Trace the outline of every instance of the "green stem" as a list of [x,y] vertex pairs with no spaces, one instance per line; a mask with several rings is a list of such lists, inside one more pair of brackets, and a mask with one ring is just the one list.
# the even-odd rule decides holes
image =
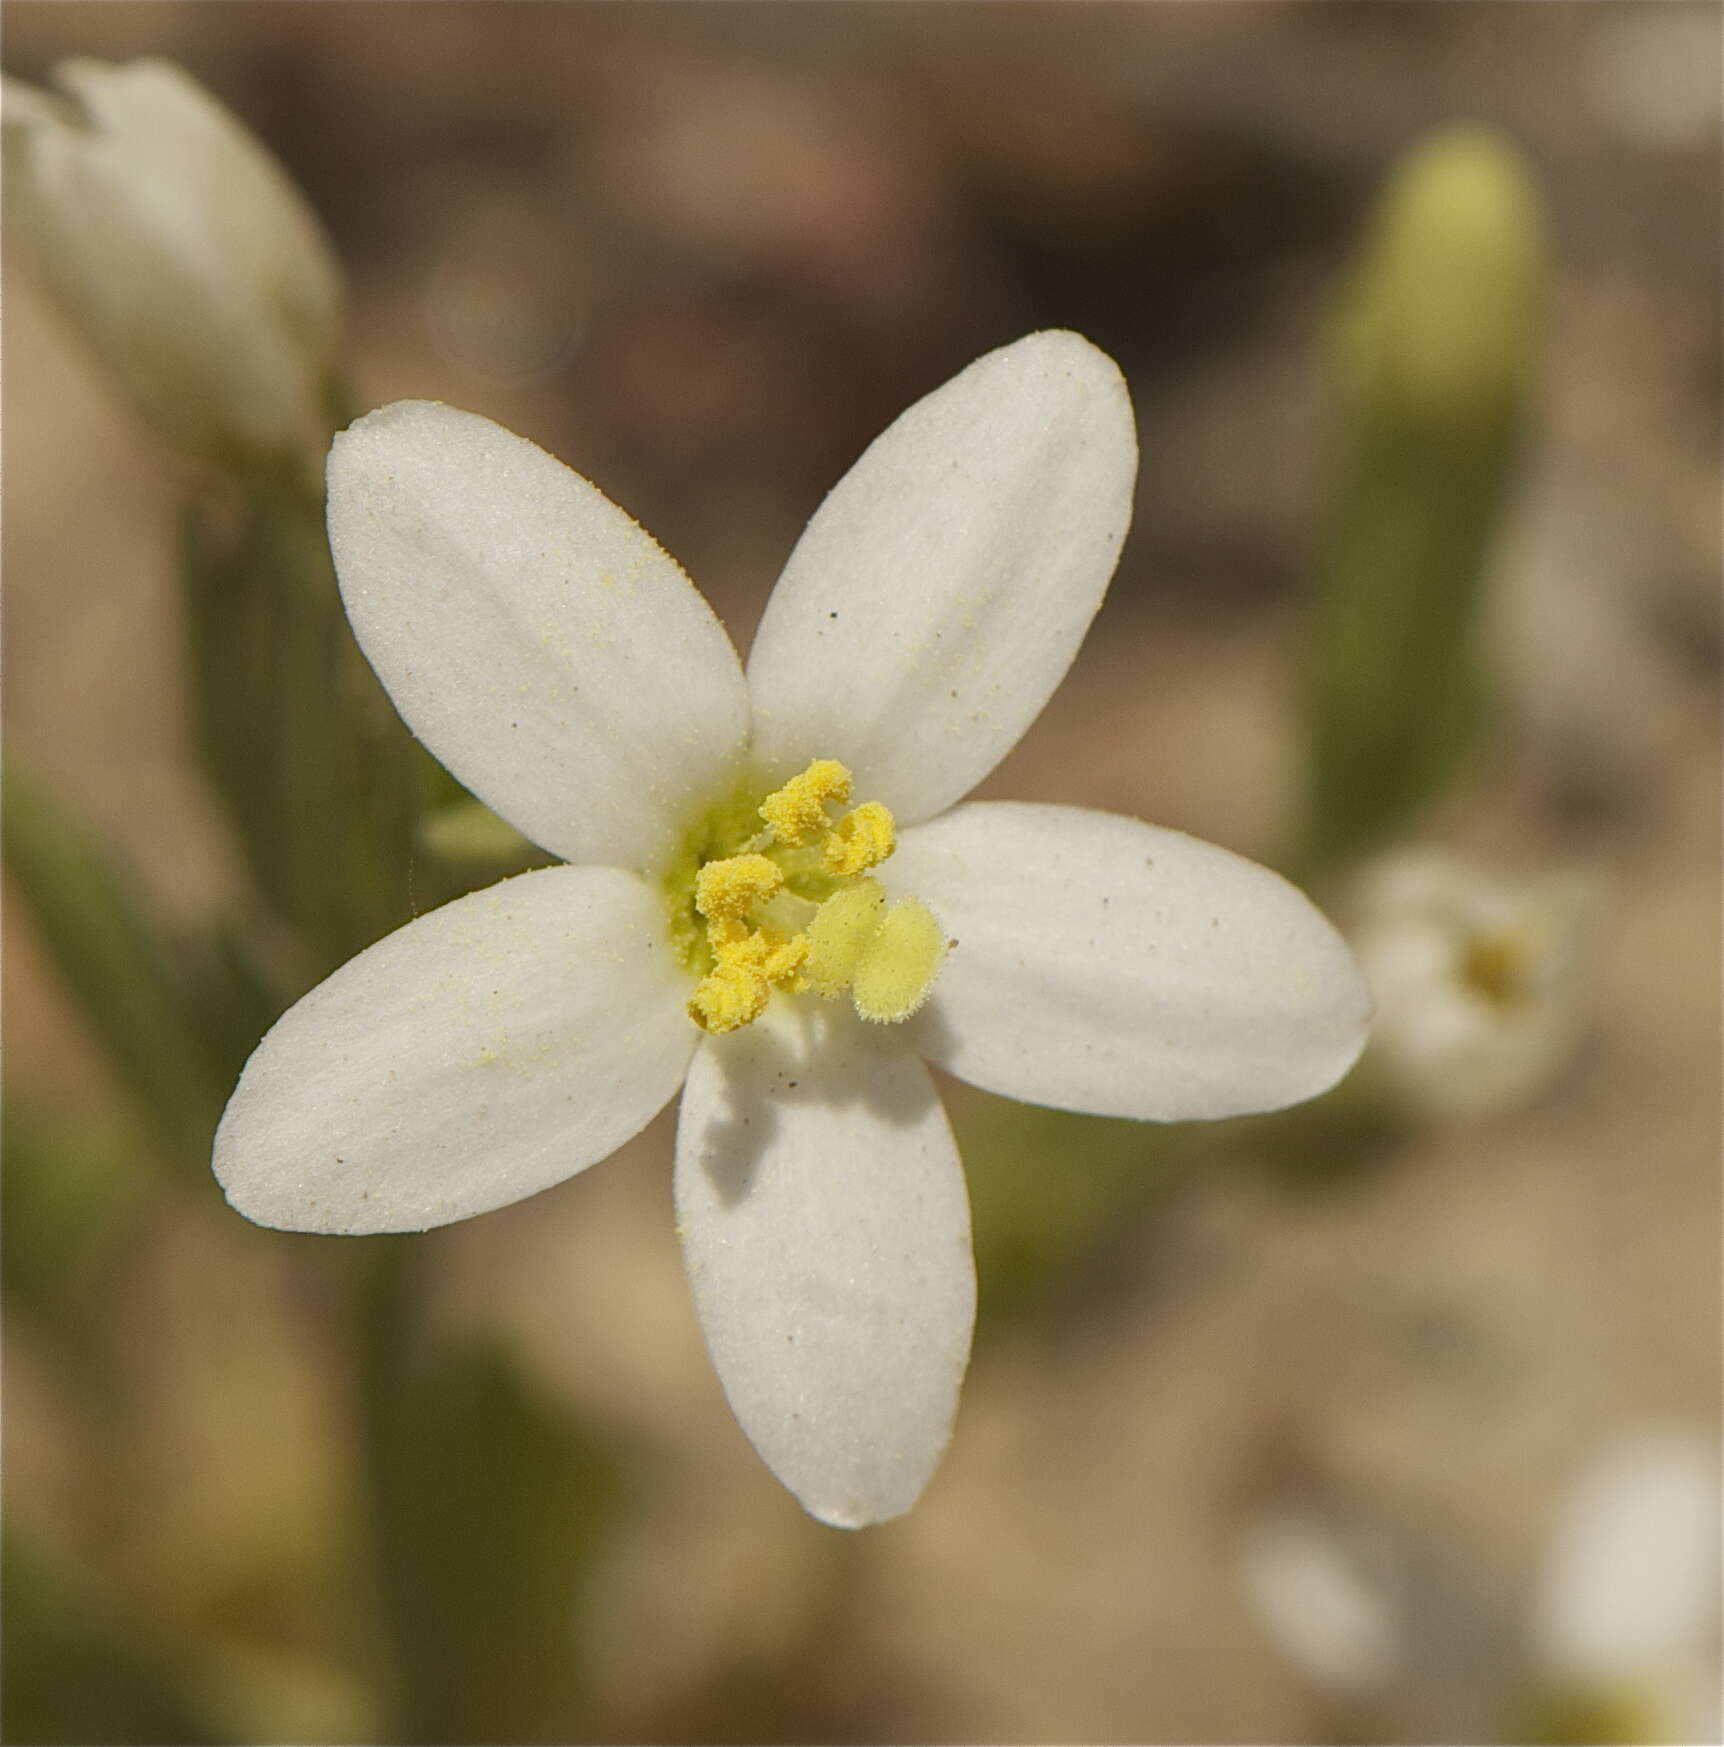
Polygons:
[[416,1283],[414,1237],[390,1235],[359,1239],[356,1328],[359,1360],[359,1410],[366,1510],[385,1657],[387,1740],[405,1743],[427,1738],[416,1727],[424,1720],[412,1694],[414,1615],[410,1602],[411,1564],[404,1556],[404,1536],[409,1530],[399,1479],[406,1383],[405,1362]]

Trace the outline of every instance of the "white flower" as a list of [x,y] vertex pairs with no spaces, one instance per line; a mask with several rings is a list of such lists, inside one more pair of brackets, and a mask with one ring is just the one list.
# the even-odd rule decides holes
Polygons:
[[1578,1041],[1587,1016],[1601,894],[1594,878],[1568,870],[1516,883],[1441,851],[1411,850],[1388,856],[1364,874],[1358,892],[1358,924],[1351,936],[1377,1005],[1371,1050],[1400,1093],[1423,1113],[1444,1119],[1473,1119],[1498,1114],[1532,1098],[1559,1072]]
[[1454,1562],[1454,1549],[1401,1522],[1385,1523],[1363,1499],[1278,1501],[1247,1520],[1238,1539],[1238,1567],[1247,1598],[1278,1650],[1317,1685],[1340,1696],[1411,1699],[1423,1709],[1444,1693],[1451,1714],[1437,1717],[1439,1739],[1488,1701],[1502,1713],[1502,1739],[1527,1742],[1718,1742],[1719,1730],[1720,1480],[1715,1444],[1689,1427],[1639,1423],[1590,1453],[1556,1500],[1553,1531],[1541,1547],[1530,1591],[1507,1598],[1479,1571]]
[[233,468],[314,468],[332,428],[326,402],[340,336],[342,291],[339,271],[311,210],[273,157],[239,121],[180,68],[148,59],[119,66],[75,58],[55,67],[56,93],[5,80],[5,204],[10,240],[21,243],[36,274],[142,418],[166,443],[198,459]]
[[1565,1496],[1533,1614],[1530,1644],[1545,1705],[1554,1717],[1616,1723],[1619,1732],[1575,1734],[1572,1739],[1693,1742],[1720,1740],[1720,1470],[1712,1441],[1684,1428],[1641,1425],[1590,1457]]
[[[1126,528],[1137,460],[1129,397],[1113,363],[1076,335],[1049,331],[988,355],[898,419],[824,502],[793,553],[760,625],[746,676],[721,626],[669,556],[595,488],[526,441],[439,404],[401,403],[368,416],[337,440],[330,464],[332,545],[354,631],[409,725],[464,783],[536,843],[576,864],[517,876],[420,919],[363,953],[287,1013],[252,1057],[216,1136],[215,1169],[235,1207],[263,1224],[330,1233],[420,1229],[500,1207],[585,1169],[638,1131],[682,1088],[676,1166],[678,1219],[697,1310],[731,1406],[764,1460],[816,1517],[850,1527],[908,1510],[946,1446],[972,1334],[974,1288],[965,1182],[925,1058],[980,1087],[1058,1107],[1147,1119],[1209,1118],[1282,1106],[1324,1090],[1360,1050],[1369,1002],[1345,944],[1303,897],[1274,874],[1175,832],[1088,810],[1000,803],[953,806],[1016,742],[1065,672],[1106,589]],[[861,806],[837,815],[850,777]]]

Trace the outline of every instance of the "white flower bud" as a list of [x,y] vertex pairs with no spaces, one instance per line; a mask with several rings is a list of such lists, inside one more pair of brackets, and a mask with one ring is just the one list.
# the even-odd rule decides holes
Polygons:
[[54,68],[55,92],[5,80],[5,203],[11,238],[21,244],[33,270],[146,424],[170,446],[195,458],[234,470],[310,470],[320,462],[336,419],[328,405],[341,325],[342,285],[335,259],[308,204],[267,150],[234,116],[177,66],[156,59],[115,65],[76,58]]

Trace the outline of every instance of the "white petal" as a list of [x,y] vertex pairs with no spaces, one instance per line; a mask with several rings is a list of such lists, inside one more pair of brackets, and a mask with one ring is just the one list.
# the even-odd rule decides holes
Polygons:
[[1643,1678],[1709,1642],[1715,1646],[1719,1583],[1720,1484],[1717,1453],[1706,1440],[1685,1429],[1645,1427],[1609,1446],[1585,1468],[1565,1502],[1534,1621],[1535,1643],[1554,1671],[1594,1680]]
[[813,1515],[836,1526],[855,1527],[900,1515],[914,1504],[947,1445],[970,1346],[975,1295],[967,1197],[955,1144],[927,1071],[895,1036],[870,1031],[840,1009],[791,1017],[772,1011],[757,1025],[702,1046],[690,1071],[679,1120],[675,1195],[691,1288],[716,1369],[741,1426],[767,1464]]
[[1279,1108],[1323,1091],[1348,1071],[1364,1041],[1370,1000],[1346,944],[1305,897],[1276,874],[1217,847],[1124,817],[1065,807],[977,802],[903,834],[897,854],[878,871],[889,891],[920,896],[955,940],[925,1010],[908,1024],[917,1046],[934,1062],[978,1086],[1022,1100],[1099,1114],[1161,1120],[1213,1118]]
[[435,910],[375,944],[309,993],[269,1031],[247,1065],[215,1137],[214,1170],[236,1210],[261,1224],[294,1230],[349,1233],[420,1230],[500,1207],[559,1182],[604,1157],[642,1128],[675,1094],[698,1036],[683,1010],[689,979],[669,950],[660,899],[638,879],[619,870],[557,867],[519,876]]
[[1402,1629],[1380,1580],[1331,1523],[1308,1511],[1282,1508],[1248,1519],[1239,1536],[1238,1563],[1243,1589],[1276,1644],[1294,1665],[1324,1687],[1351,1693],[1381,1687],[1397,1670],[1402,1654]]
[[1128,390],[1114,362],[1074,333],[1040,332],[986,356],[900,417],[866,452],[819,508],[789,560],[762,620],[748,668],[755,699],[755,756],[765,774],[780,778],[817,756],[837,758],[857,772],[859,794],[885,801],[904,823],[928,818],[968,792],[1015,744],[1064,675],[1104,595],[1128,525],[1138,459]]
[[688,817],[728,790],[747,729],[747,694],[740,667],[723,628],[675,562],[638,525],[593,486],[534,445],[483,418],[434,403],[402,402],[368,415],[336,439],[329,466],[329,526],[344,602],[364,651],[412,730],[473,792],[529,838],[567,860],[646,868],[666,854]]

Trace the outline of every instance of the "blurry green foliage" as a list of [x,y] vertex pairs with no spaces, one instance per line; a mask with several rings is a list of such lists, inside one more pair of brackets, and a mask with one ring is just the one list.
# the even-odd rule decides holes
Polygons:
[[621,1500],[613,1464],[574,1423],[532,1394],[505,1353],[491,1345],[438,1348],[394,1364],[386,1334],[371,1381],[371,1473],[387,1615],[394,1625],[398,1676],[396,1732],[389,1739],[403,1743],[555,1742],[581,1738],[593,1728],[580,1640],[580,1581]]
[[1204,1123],[1154,1124],[1094,1117],[1007,1102],[966,1088],[946,1088],[969,1181],[979,1297],[979,1339],[992,1338],[1014,1321],[1036,1314],[1064,1292],[1095,1277],[1097,1262],[1112,1242],[1124,1246],[1193,1175],[1226,1159],[1264,1165],[1290,1187],[1315,1191],[1344,1185],[1388,1162],[1402,1131],[1369,1082],[1352,1078],[1322,1097],[1280,1112]]
[[0,1684],[0,1735],[11,1744],[127,1743],[142,1747],[157,1743],[194,1747],[216,1740],[158,1667],[114,1630],[93,1598],[76,1592],[9,1529],[0,1548],[0,1619],[3,1623],[5,1678]]
[[[184,562],[197,715],[205,761],[243,846],[258,889],[287,931],[258,915],[170,933],[111,859],[15,768],[6,769],[7,864],[50,955],[148,1123],[149,1145],[129,1119],[39,1122],[9,1109],[3,1231],[7,1299],[37,1317],[50,1347],[76,1328],[81,1291],[154,1164],[168,1160],[211,1197],[209,1146],[224,1100],[258,1039],[302,986],[422,909],[544,857],[467,797],[408,735],[355,646],[338,599],[319,502],[260,482],[242,500],[203,496],[187,522]],[[616,1500],[612,1465],[525,1388],[504,1356],[490,1349],[425,1350],[404,1297],[402,1240],[367,1240],[364,1256],[380,1283],[360,1330],[366,1361],[362,1407],[383,1617],[399,1742],[558,1741],[583,1732],[588,1716],[576,1618],[580,1575]],[[209,1738],[149,1674],[146,1653],[69,1602],[67,1580],[38,1555],[8,1589],[8,1739],[147,1741]]]
[[437,859],[464,874],[469,872],[487,882],[554,861],[477,799],[463,794],[429,810],[420,821],[419,843]]
[[419,814],[428,791],[430,760],[406,731],[357,648],[341,608],[319,499],[258,484],[237,509],[225,497],[201,497],[187,513],[183,557],[197,722],[205,763],[232,817],[258,886],[280,914],[317,947],[320,969],[331,968],[409,918],[414,902],[407,885]]
[[1477,638],[1484,575],[1512,473],[1540,355],[1547,278],[1542,210],[1522,160],[1512,144],[1482,129],[1456,126],[1432,135],[1403,161],[1385,189],[1358,259],[1341,292],[1327,357],[1339,416],[1335,491],[1315,564],[1313,629],[1307,684],[1312,759],[1302,863],[1307,873],[1352,859],[1404,828],[1418,808],[1437,794],[1480,735],[1488,703]]
[[220,1086],[229,1091],[258,1040],[282,1013],[288,999],[286,973],[273,965],[266,966],[249,932],[219,919],[180,942],[179,955],[188,996],[189,1013],[202,1050]]
[[20,1107],[15,1099],[7,1099],[0,1127],[0,1147],[6,1167],[0,1175],[0,1272],[8,1308],[24,1308],[52,1318],[71,1313],[92,1270],[123,1227],[124,1215],[151,1175],[130,1121],[107,1114],[48,1117]]
[[4,782],[6,866],[73,998],[141,1106],[166,1157],[206,1168],[210,1139],[229,1087],[224,1068],[209,1056],[207,1024],[186,959],[147,916],[127,882],[88,837],[63,816],[10,760]]
[[1370,1076],[1356,1069],[1340,1085],[1318,1099],[1265,1116],[1246,1118],[1229,1127],[1251,1130],[1252,1151],[1288,1185],[1317,1193],[1349,1187],[1365,1174],[1388,1167],[1395,1156],[1394,1148],[1407,1137],[1405,1124]]
[[1176,1178],[1176,1165],[1188,1148],[1183,1129],[1067,1113],[948,1088],[969,1183],[979,1299],[979,1330],[984,1337],[1030,1311],[1089,1270],[1098,1245],[1148,1207]]

